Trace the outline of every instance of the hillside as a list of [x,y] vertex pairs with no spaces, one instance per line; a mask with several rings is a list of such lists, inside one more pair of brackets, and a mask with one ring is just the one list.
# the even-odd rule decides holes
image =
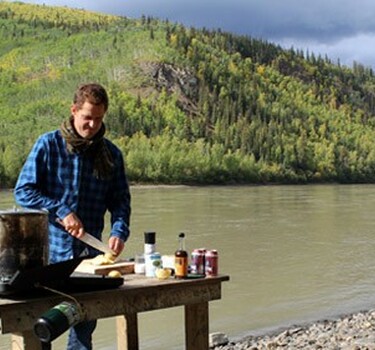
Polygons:
[[375,182],[375,80],[372,70],[356,62],[351,69],[325,58],[293,50],[285,50],[275,45],[256,39],[218,31],[201,30],[146,17],[137,20],[60,7],[52,7],[0,1],[0,110],[2,114],[0,125],[0,187],[12,186],[31,146],[40,133],[57,128],[67,115],[75,87],[81,82],[98,81],[107,87],[112,101],[106,120],[110,138],[121,148],[125,156],[129,178],[132,182],[153,183],[199,183],[203,184],[242,183],[370,182]]

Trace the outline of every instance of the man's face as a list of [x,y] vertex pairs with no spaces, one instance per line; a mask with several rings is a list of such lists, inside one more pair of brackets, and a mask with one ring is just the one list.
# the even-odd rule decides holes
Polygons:
[[73,124],[76,131],[80,136],[86,139],[92,139],[95,135],[100,129],[102,125],[103,119],[106,111],[104,105],[94,105],[89,102],[85,102],[81,108],[73,104],[71,108],[71,113],[74,119]]

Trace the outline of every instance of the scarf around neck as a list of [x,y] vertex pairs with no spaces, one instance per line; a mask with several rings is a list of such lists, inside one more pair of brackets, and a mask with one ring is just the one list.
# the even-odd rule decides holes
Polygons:
[[72,117],[61,124],[60,131],[67,144],[67,150],[71,153],[82,153],[92,158],[94,163],[93,166],[93,175],[97,178],[102,180],[110,178],[112,174],[114,166],[112,154],[108,148],[104,138],[105,130],[106,132],[105,126],[103,123],[97,134],[91,139],[85,139],[78,134],[74,128],[73,123]]

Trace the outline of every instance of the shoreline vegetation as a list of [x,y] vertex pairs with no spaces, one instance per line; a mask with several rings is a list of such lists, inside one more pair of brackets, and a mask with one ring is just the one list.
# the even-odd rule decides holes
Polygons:
[[[225,184],[221,183],[213,184],[203,184],[199,183],[185,184],[148,183],[138,183],[129,181],[130,188],[151,188],[149,189],[158,188],[183,188],[206,187],[259,187],[282,186],[313,186],[336,185],[348,186],[359,185],[375,185],[375,183],[371,182],[350,183],[330,182],[322,182],[318,183],[314,182],[308,183],[249,183],[241,183]],[[12,192],[14,188],[12,187],[0,187],[0,192]]]
[[326,350],[375,350],[375,309],[371,310],[354,312],[334,317],[287,327],[281,327],[277,329],[260,335],[248,335],[239,340],[231,341],[224,345],[219,345],[211,348],[215,350],[264,350],[277,349],[300,350],[315,350],[319,349]]
[[72,93],[81,82],[98,81],[106,87],[110,96],[110,106],[105,118],[106,136],[123,151],[129,181],[177,184],[249,184],[331,182],[350,183],[375,182],[375,99],[374,95],[375,77],[373,70],[355,61],[352,68],[310,52],[284,48],[266,41],[223,31],[194,28],[146,16],[136,19],[60,7],[0,1],[0,83],[2,120],[0,124],[0,186],[14,186],[18,173],[36,139],[43,133],[57,128],[68,117]]

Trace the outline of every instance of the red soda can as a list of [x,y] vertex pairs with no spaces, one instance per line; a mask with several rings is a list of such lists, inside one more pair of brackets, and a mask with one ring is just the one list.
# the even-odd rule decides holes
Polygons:
[[203,258],[203,274],[205,274],[205,270],[206,262],[205,253],[206,255],[207,249],[205,248],[200,248],[198,249],[202,252]]
[[217,276],[218,274],[218,254],[217,250],[208,250],[205,255],[205,272],[206,276],[210,277],[211,276]]
[[194,274],[204,275],[205,271],[205,254],[203,250],[201,249],[194,249],[191,255],[191,273]]

